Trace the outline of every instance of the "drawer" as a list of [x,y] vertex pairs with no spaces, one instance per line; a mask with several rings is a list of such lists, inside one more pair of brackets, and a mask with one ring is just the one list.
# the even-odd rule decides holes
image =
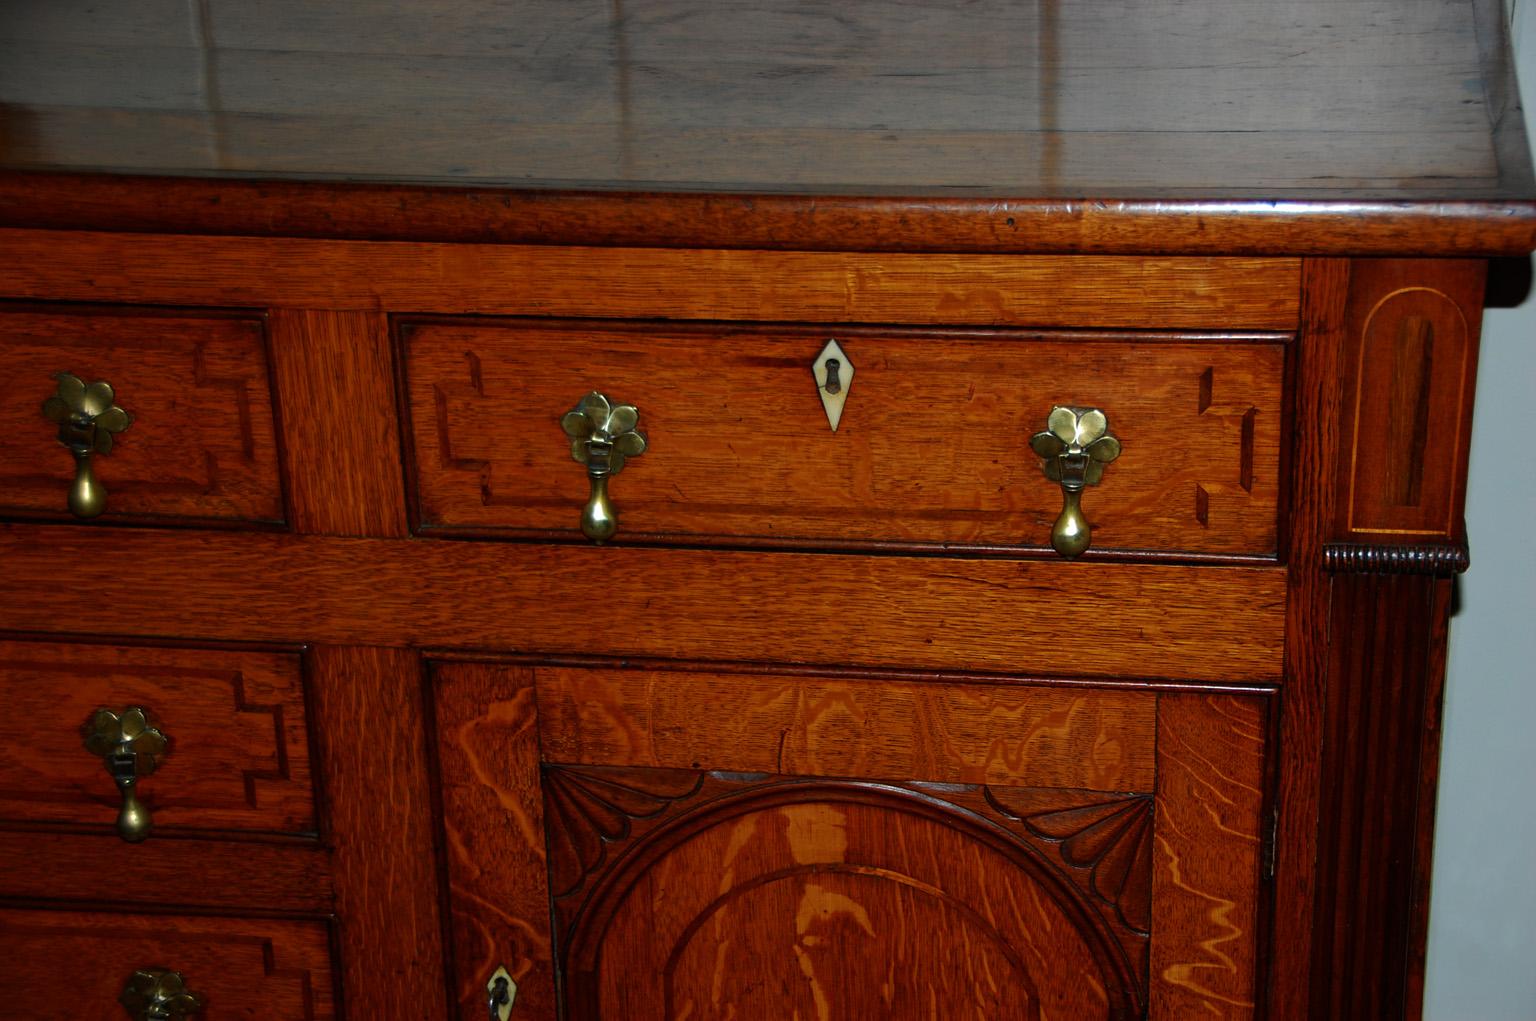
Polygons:
[[[207,831],[313,834],[317,828],[300,658],[292,653],[8,641],[0,642],[0,698],[13,725],[0,758],[0,818],[26,823],[113,826],[124,801],[103,758],[84,747],[85,732],[99,708],[118,714],[137,706],[163,735],[167,746],[149,775],[135,778],[136,797],[148,812],[154,832]],[[123,768],[143,770],[138,760]]]
[[[1101,408],[1123,451],[1081,498],[1096,550],[1272,556],[1276,550],[1286,335],[934,331],[441,320],[412,319],[399,325],[407,383],[417,524],[423,532],[541,537],[576,534],[589,490],[584,466],[575,463],[559,420],[590,390],[636,407],[649,445],[607,484],[620,521],[618,541],[991,550],[1046,549],[1064,496],[1029,445],[1056,405]],[[836,338],[853,370],[837,430],[831,428],[812,369],[828,340]]]
[[284,518],[263,321],[249,316],[91,308],[47,309],[12,308],[0,312],[0,369],[7,383],[0,411],[0,515],[70,519],[69,494],[77,474],[77,459],[59,441],[60,425],[43,416],[43,402],[59,390],[58,374],[67,373],[88,384],[103,380],[112,387],[114,403],[132,417],[130,426],[110,437],[110,451],[88,456],[89,470],[105,493],[104,520],[150,520],[158,522],[241,522],[278,525]]
[[180,974],[185,988],[203,1002],[198,1021],[238,1018],[319,1021],[337,1016],[328,924],[320,921],[30,910],[0,908],[1,975],[17,1000],[20,1015],[39,1021],[112,1021],[145,1015],[127,1012],[119,1000],[137,971],[149,969]]
[[1258,994],[1265,762],[1273,691],[1202,691],[1134,684],[1091,686],[1046,682],[978,684],[936,675],[724,670],[710,664],[526,663],[435,663],[431,684],[460,1018],[483,1016],[485,983],[504,967],[538,1017],[559,982],[570,1019],[817,1015],[917,1017],[943,1001],[955,1016],[1145,1017],[1177,1018],[1250,1011]]

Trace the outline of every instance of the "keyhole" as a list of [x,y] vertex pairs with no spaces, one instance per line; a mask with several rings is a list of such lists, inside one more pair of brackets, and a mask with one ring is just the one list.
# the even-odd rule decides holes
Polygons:
[[826,373],[826,381],[824,388],[827,393],[835,395],[841,392],[842,387],[839,376],[841,364],[837,358],[828,358],[825,363]]
[[508,979],[499,975],[495,978],[493,987],[490,993],[489,1002],[490,1015],[491,1021],[500,1021],[500,1008],[509,1005],[510,999],[508,992]]

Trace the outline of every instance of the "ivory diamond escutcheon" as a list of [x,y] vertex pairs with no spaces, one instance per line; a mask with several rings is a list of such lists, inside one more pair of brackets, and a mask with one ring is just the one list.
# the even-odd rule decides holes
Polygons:
[[822,403],[831,429],[835,432],[838,428],[854,374],[854,368],[845,353],[835,339],[829,339],[814,361],[812,369]]

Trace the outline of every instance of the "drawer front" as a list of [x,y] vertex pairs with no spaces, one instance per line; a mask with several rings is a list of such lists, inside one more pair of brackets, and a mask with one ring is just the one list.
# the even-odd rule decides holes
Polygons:
[[284,517],[263,324],[260,318],[94,309],[47,311],[13,309],[0,312],[0,368],[8,384],[0,408],[0,514],[70,519],[69,492],[78,472],[75,456],[59,442],[60,426],[42,414],[43,402],[58,390],[57,374],[68,373],[87,384],[103,380],[112,387],[115,403],[132,417],[131,425],[111,437],[110,451],[90,455],[90,470],[106,493],[102,520],[281,523]]
[[[1276,550],[1285,335],[999,334],[625,325],[410,321],[400,325],[408,385],[418,521],[421,529],[463,534],[576,535],[589,490],[585,470],[574,461],[559,420],[590,390],[637,407],[648,446],[609,483],[622,541],[697,541],[852,546],[887,544],[1013,549],[1047,547],[1064,496],[1029,445],[1056,405],[1101,408],[1123,451],[1081,498],[1095,549],[1269,555]],[[838,429],[832,430],[811,368],[830,338],[836,338],[853,368]]]
[[0,818],[29,823],[66,823],[113,826],[124,801],[103,758],[84,747],[84,734],[98,708],[120,714],[137,706],[167,741],[150,774],[135,779],[136,796],[147,811],[155,833],[191,830],[314,834],[316,819],[300,659],[296,654],[42,642],[0,641],[0,699],[12,722],[12,735],[0,753]]
[[875,1003],[888,1016],[916,1016],[938,1001],[956,1016],[1128,1017],[1253,1016],[1257,997],[1265,740],[1272,711],[1270,695],[1031,684],[979,684],[932,678],[722,672],[711,667],[441,663],[432,675],[461,1017],[477,1017],[487,979],[503,966],[526,990],[534,1016],[543,1016],[557,974],[570,1018],[861,1016]]
[[136,972],[147,968],[179,973],[185,988],[203,1002],[197,1021],[240,1018],[269,1018],[296,1021],[322,1021],[336,1016],[328,926],[325,922],[215,917],[0,909],[1,974],[17,1000],[20,1015],[40,1021],[121,1021],[132,1016],[118,1000]]

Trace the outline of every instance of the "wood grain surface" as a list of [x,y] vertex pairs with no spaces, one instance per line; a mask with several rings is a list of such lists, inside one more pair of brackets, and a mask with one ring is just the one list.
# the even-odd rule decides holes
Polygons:
[[580,247],[420,244],[0,230],[0,274],[11,297],[200,305],[214,296],[223,305],[340,310],[745,320],[770,320],[1040,327],[1061,326],[1146,329],[1289,330],[1296,325],[1299,262],[1293,259],[1001,256],[991,255],[588,248]]
[[129,428],[115,437],[111,453],[92,457],[93,470],[109,494],[104,520],[130,520],[282,523],[284,517],[263,325],[259,318],[91,308],[30,309],[0,307],[0,366],[9,382],[0,412],[0,514],[70,519],[65,500],[76,469],[71,455],[57,441],[58,426],[41,414],[42,402],[56,392],[55,374],[66,371],[89,383],[103,379],[114,387],[117,404],[134,417]]
[[328,926],[324,922],[218,917],[22,910],[0,907],[0,935],[8,949],[0,958],[0,976],[11,989],[28,988],[25,1016],[43,1021],[117,1020],[127,1015],[117,999],[135,970],[151,967],[179,971],[190,990],[202,997],[206,1007],[196,1016],[212,1021],[246,1017],[267,1017],[307,1021],[324,1021],[338,1016],[331,966]]
[[437,772],[441,798],[453,959],[452,985],[460,1018],[479,1021],[486,1013],[487,985],[498,967],[505,967],[518,987],[514,1007],[518,1018],[552,1019],[557,1016],[542,799],[539,784],[540,719],[534,693],[532,670],[471,663],[434,664],[430,691],[434,707]]
[[170,742],[155,772],[138,783],[139,798],[152,814],[155,832],[232,831],[315,834],[317,827],[306,711],[298,656],[291,654],[38,642],[0,641],[0,702],[27,726],[0,749],[0,817],[32,823],[80,823],[111,831],[122,800],[101,759],[83,748],[83,729],[99,707],[120,713],[132,705],[145,709]]
[[347,313],[273,308],[268,318],[276,394],[283,419],[283,463],[289,486],[290,520],[295,532],[389,536],[405,534],[405,502],[399,462],[399,428],[395,410],[394,376],[385,315],[374,312]]
[[1330,581],[1324,570],[1323,546],[1332,529],[1338,498],[1336,479],[1340,453],[1346,443],[1343,388],[1345,337],[1344,317],[1349,294],[1351,264],[1346,260],[1322,259],[1304,262],[1305,292],[1302,329],[1296,347],[1295,416],[1308,427],[1297,429],[1292,453],[1285,652],[1286,682],[1280,694],[1275,816],[1274,919],[1269,958],[1271,1018],[1309,1017],[1313,914],[1317,891],[1316,844],[1323,779],[1321,768],[1329,639]]
[[1349,431],[1347,451],[1339,465],[1340,503],[1334,537],[1356,541],[1386,543],[1461,540],[1464,496],[1486,265],[1478,261],[1410,260],[1358,260],[1353,263],[1344,337],[1344,400]]
[[318,12],[289,0],[255,12],[238,3],[212,2],[151,17],[102,14],[74,19],[24,6],[0,21],[8,165],[255,178],[371,179],[646,190],[1077,197],[1188,196],[1231,201],[1297,198],[1416,200],[1528,197],[1530,173],[1498,4],[1449,0],[1384,8],[1367,2],[1191,5],[1171,1],[1021,6],[994,0],[957,9],[949,4],[717,3],[667,2],[616,8],[597,0],[523,5],[514,16],[486,1],[456,4],[448,15],[415,1],[386,9],[351,1]]
[[1258,982],[1264,764],[1268,707],[1262,699],[1188,694],[1159,695],[1157,820],[1152,883],[1152,1017],[1174,1019],[1197,1017],[1248,1018],[1257,1016],[1261,990]]
[[[913,334],[888,331],[702,328],[475,322],[406,322],[401,326],[410,407],[418,516],[422,527],[462,534],[575,534],[589,484],[557,422],[590,389],[636,407],[650,447],[610,484],[625,538],[667,542],[748,538],[770,544],[882,541],[1047,548],[1063,496],[1027,445],[1055,405],[1098,407],[1124,451],[1083,499],[1095,548],[1273,554],[1277,537],[1284,335]],[[830,428],[810,370],[830,337],[841,345],[847,402],[836,433]]]
[[1155,694],[925,683],[619,669],[610,669],[535,668],[542,757],[549,762],[590,765],[630,765],[877,779],[1149,791],[1154,779]]
[[159,836],[136,846],[125,843],[115,834],[29,830],[7,826],[0,829],[0,899],[104,909],[163,911],[177,909],[224,913],[258,910],[325,918],[334,911],[329,852],[312,842]]
[[[1056,875],[1017,846],[938,801],[870,785],[774,782],[771,778],[708,779],[702,774],[672,771],[686,792],[690,776],[700,794],[662,795],[684,813],[597,873],[567,952],[567,1006],[571,1017],[772,1016],[853,1017],[872,1010],[895,1017],[920,1016],[940,1004],[946,1017],[1130,1018],[1132,997],[1107,961],[1103,934]],[[545,770],[552,824],[584,825],[552,791],[581,789],[594,807],[588,816],[603,826],[627,812],[649,816],[645,794],[668,770],[584,771],[552,788],[559,771]]]
[[427,740],[418,656],[404,650],[317,645],[306,654],[316,722],[317,758],[327,804],[327,841],[332,850],[339,971],[348,997],[358,1003],[388,1004],[395,1017],[439,1017],[448,1005],[431,780],[424,768]]
[[[52,584],[59,562],[71,563],[75,584],[101,595],[94,616],[97,626],[111,633],[279,641],[303,636],[325,644],[423,646],[961,670],[1015,675],[1162,678],[1229,682],[1279,681],[1285,577],[1283,568],[1073,564],[1065,562],[640,549],[259,535],[187,534],[0,524],[0,609],[17,629],[55,630],[76,605],[73,592]],[[584,591],[604,592],[600,621],[595,626]],[[847,624],[829,625],[828,606]]]
[[1324,822],[1319,836],[1317,913],[1314,921],[1313,1012],[1330,1017],[1414,1017],[1421,1009],[1435,787],[1438,774],[1438,739],[1445,638],[1444,621],[1451,595],[1449,580],[1407,576],[1340,575],[1332,581],[1333,630],[1352,637],[1330,647],[1323,771],[1337,780],[1325,787],[1321,805]]
[[[348,181],[260,181],[11,170],[0,172],[0,226],[46,229],[407,241],[821,251],[971,252],[1032,254],[1221,255],[1236,252],[1268,256],[1380,255],[1517,256],[1536,246],[1536,206],[1528,201],[1437,200],[1425,203],[1308,198],[1240,202],[1204,199],[1059,198],[833,195],[801,196],[764,193],[619,192],[556,188],[533,190]],[[5,111],[10,125],[19,119],[15,111]]]

